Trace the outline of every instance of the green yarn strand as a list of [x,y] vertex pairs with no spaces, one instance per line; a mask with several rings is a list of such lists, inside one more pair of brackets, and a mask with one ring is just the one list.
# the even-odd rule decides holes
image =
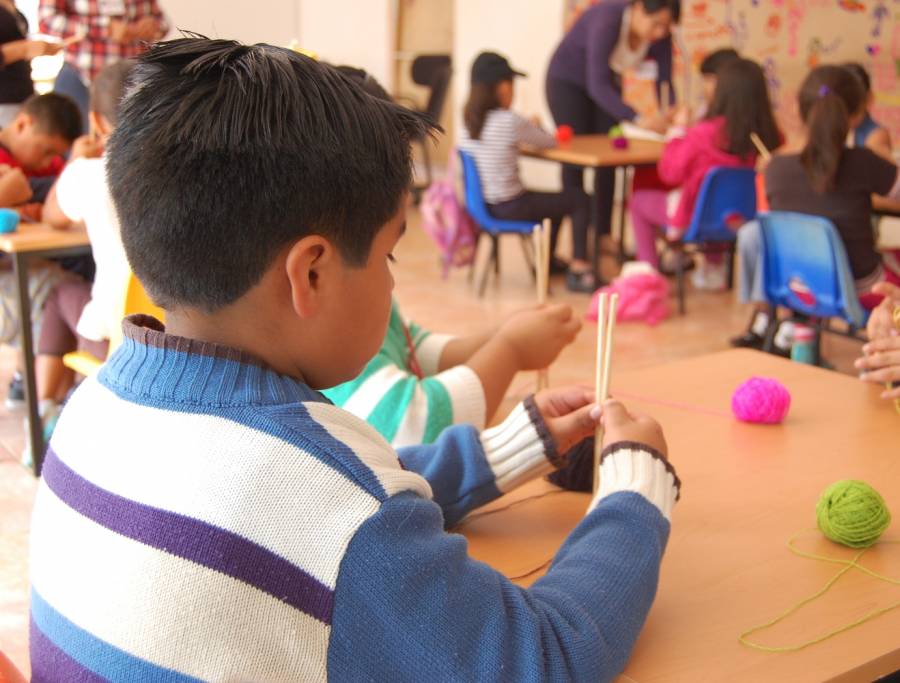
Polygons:
[[824,491],[816,507],[817,525],[824,535],[831,540],[852,548],[866,548],[874,544],[891,523],[890,512],[880,494],[864,482],[856,480],[845,480],[833,484]]

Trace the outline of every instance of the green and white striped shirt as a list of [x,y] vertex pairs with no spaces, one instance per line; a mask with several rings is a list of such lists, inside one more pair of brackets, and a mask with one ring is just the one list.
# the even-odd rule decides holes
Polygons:
[[[337,405],[370,423],[395,447],[432,443],[446,427],[455,424],[472,424],[478,429],[484,429],[486,407],[483,388],[477,374],[469,367],[460,365],[438,373],[440,357],[451,336],[431,333],[411,322],[408,326],[394,301],[386,337],[380,350],[356,379],[326,391],[325,395]],[[422,376],[416,376],[416,360]]]

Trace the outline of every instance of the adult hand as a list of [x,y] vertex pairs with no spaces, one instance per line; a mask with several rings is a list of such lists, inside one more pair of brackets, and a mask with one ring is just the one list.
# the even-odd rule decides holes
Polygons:
[[639,127],[662,134],[666,132],[669,126],[669,120],[667,116],[659,113],[652,115],[639,117],[636,122]]
[[135,38],[132,32],[132,25],[118,19],[114,19],[110,21],[109,28],[109,36],[112,41],[121,44],[125,44],[133,42]]

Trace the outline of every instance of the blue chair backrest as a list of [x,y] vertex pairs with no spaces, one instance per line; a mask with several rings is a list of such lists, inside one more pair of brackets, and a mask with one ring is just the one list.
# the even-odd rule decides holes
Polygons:
[[756,217],[757,198],[756,191],[756,173],[754,169],[741,168],[715,167],[707,173],[701,186],[691,222],[682,241],[690,243],[720,243],[735,242],[736,233],[740,226]]
[[844,246],[834,225],[826,218],[790,212],[770,212],[759,214],[763,249],[764,291],[769,302],[807,315],[824,318],[837,317],[856,327],[863,327],[868,316],[860,304]]
[[478,223],[481,228],[491,233],[510,232],[525,233],[530,234],[535,224],[541,220],[529,221],[513,221],[497,219],[490,214],[483,193],[479,172],[474,157],[469,153],[459,149],[458,153],[462,166],[466,208],[471,217]]

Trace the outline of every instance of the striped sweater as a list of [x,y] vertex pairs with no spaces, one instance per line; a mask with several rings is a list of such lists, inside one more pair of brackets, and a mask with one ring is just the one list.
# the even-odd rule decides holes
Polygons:
[[557,141],[553,135],[517,113],[507,109],[498,108],[488,111],[478,140],[473,140],[465,127],[462,128],[459,146],[474,157],[481,181],[485,200],[489,204],[497,204],[514,199],[525,191],[519,172],[519,146],[528,145],[542,149],[554,147]]
[[465,426],[448,429],[434,445],[394,451],[369,425],[325,401],[320,394],[239,351],[166,335],[157,321],[139,316],[125,323],[126,340],[95,379],[86,380],[69,401],[51,441],[35,505],[31,544],[31,658],[35,681],[290,681],[607,680],[622,669],[653,598],[678,480],[659,456],[637,444],[619,444],[607,453],[602,464],[602,488],[582,522],[558,552],[547,575],[526,591],[467,555],[465,539],[443,531],[473,508],[550,469],[553,445],[533,404],[520,405],[502,425],[482,433]]
[[396,448],[405,446],[433,443],[444,429],[454,424],[470,424],[480,429],[484,427],[486,410],[484,391],[478,376],[469,366],[461,365],[439,372],[438,368],[442,352],[452,337],[430,333],[412,322],[407,325],[395,301],[382,348],[357,378],[323,393],[337,405],[367,421]]

